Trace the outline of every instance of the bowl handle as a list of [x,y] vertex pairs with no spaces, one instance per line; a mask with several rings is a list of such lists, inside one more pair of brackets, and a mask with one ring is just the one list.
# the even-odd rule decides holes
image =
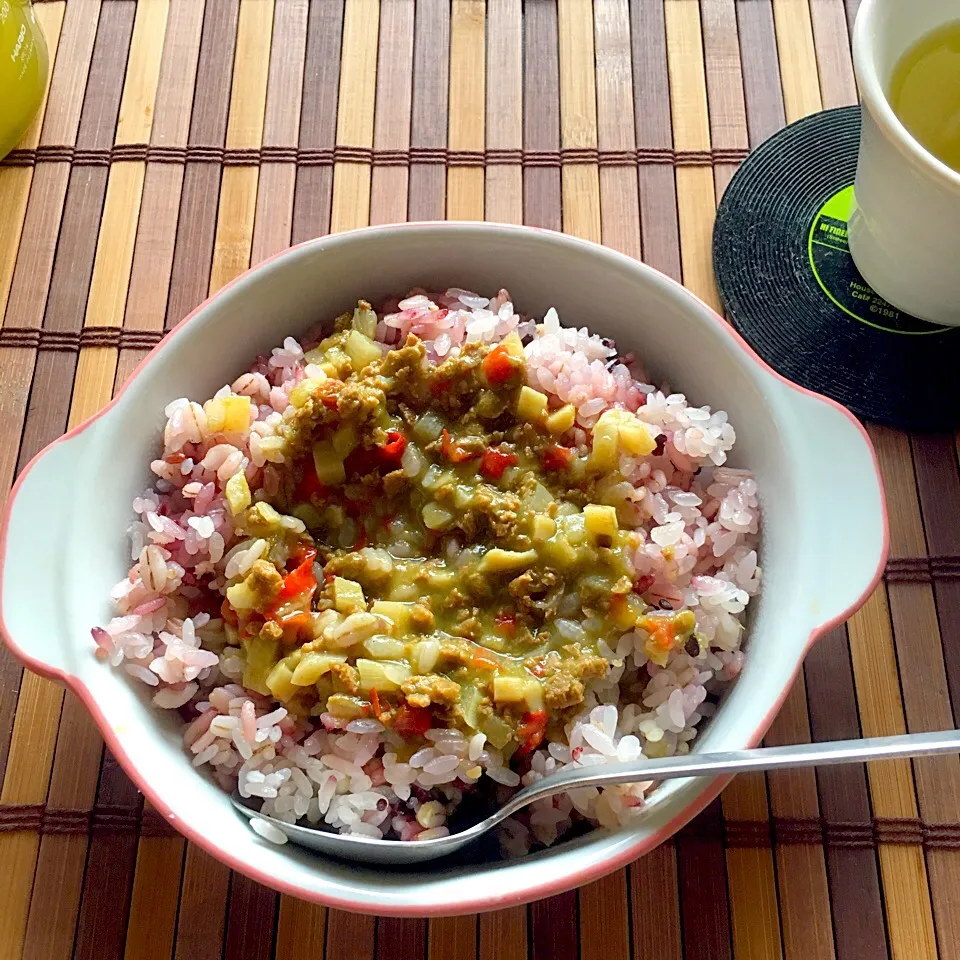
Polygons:
[[806,562],[802,566],[812,587],[810,610],[814,626],[822,631],[848,619],[867,600],[881,577],[888,556],[889,536],[885,496],[875,450],[862,424],[845,408],[839,404],[785,383],[795,418],[793,462],[804,465],[798,502],[818,515],[800,518]]
[[65,681],[75,660],[68,638],[77,634],[71,621],[71,591],[77,589],[77,578],[67,573],[72,535],[84,506],[76,495],[84,459],[97,425],[91,422],[53,442],[36,456],[22,472],[9,496],[0,531],[0,632],[11,651],[33,671]]

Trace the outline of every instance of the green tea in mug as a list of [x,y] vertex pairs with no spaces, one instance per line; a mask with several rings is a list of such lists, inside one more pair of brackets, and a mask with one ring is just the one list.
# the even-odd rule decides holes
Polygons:
[[949,167],[960,172],[960,19],[943,25],[925,36],[906,52],[895,67],[890,85],[889,100],[893,110],[910,134],[928,151]]

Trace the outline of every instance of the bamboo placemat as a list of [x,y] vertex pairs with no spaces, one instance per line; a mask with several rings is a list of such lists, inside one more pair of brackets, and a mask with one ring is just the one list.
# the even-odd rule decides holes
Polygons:
[[[165,328],[246,267],[289,244],[333,230],[406,219],[485,218],[563,229],[641,257],[717,306],[709,243],[716,203],[746,152],[789,120],[856,100],[848,40],[857,0],[251,0],[47,0],[36,7],[55,62],[45,110],[0,170],[0,493],[40,447],[100,407]],[[0,960],[19,958],[430,960],[677,960],[954,957],[960,949],[960,772],[958,758],[741,777],[693,824],[651,855],[578,892],[495,914],[429,921],[363,918],[280,897],[225,868],[163,827],[109,755],[78,702],[0,653]],[[884,582],[860,614],[819,642],[767,739],[776,744],[949,727],[960,688],[960,486],[955,438],[872,429],[891,503],[892,557]]]

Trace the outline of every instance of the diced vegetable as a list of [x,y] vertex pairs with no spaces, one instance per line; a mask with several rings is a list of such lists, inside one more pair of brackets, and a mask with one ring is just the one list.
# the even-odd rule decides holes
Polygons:
[[479,568],[480,572],[509,572],[525,569],[536,563],[538,558],[536,550],[518,551],[512,551],[499,548],[492,548],[485,554],[480,563]]
[[353,424],[348,423],[340,426],[334,433],[331,439],[333,451],[337,458],[343,460],[357,447],[358,443],[357,430]]
[[644,645],[644,650],[651,661],[660,666],[666,665],[668,653],[677,646],[694,630],[696,622],[694,613],[688,609],[674,614],[653,614],[642,617],[636,622],[639,628],[648,632],[648,638]]
[[[477,647],[474,652],[472,660],[472,666],[477,669],[482,670],[496,670],[500,669],[500,661],[498,657],[488,650],[482,647]],[[515,618],[513,618],[513,625],[515,630]],[[498,626],[500,623],[500,617],[497,618]]]
[[311,547],[305,551],[305,556],[294,570],[285,576],[277,600],[281,602],[313,593],[317,586],[317,581],[313,571],[313,563],[317,551]]
[[619,426],[619,436],[621,445],[628,453],[639,456],[649,456],[656,447],[656,440],[649,426],[631,414],[629,419],[625,419]]
[[232,516],[236,516],[248,508],[251,503],[251,492],[245,474],[242,470],[238,470],[227,482],[225,486],[225,495],[229,510]]
[[594,428],[590,464],[596,469],[607,470],[615,468],[618,461],[617,450],[619,435],[617,418],[609,415],[615,411],[606,411],[599,419]]
[[482,695],[477,687],[471,684],[462,684],[459,697],[459,704],[461,712],[465,721],[470,728],[476,730],[479,725],[479,707],[482,699]]
[[358,373],[370,364],[381,359],[383,355],[380,346],[366,335],[355,329],[350,331],[344,344],[344,349],[350,359],[354,371]]
[[538,549],[545,562],[562,570],[568,570],[576,564],[578,559],[578,553],[563,534],[558,534],[548,540],[539,544]]
[[543,454],[542,460],[544,468],[548,470],[562,470],[567,468],[573,458],[573,451],[569,448],[558,445],[554,445],[546,449]]
[[330,439],[313,443],[313,456],[315,473],[320,483],[330,486],[342,485],[346,478],[346,472],[344,466],[343,459],[337,456]]
[[414,436],[423,444],[430,442],[440,437],[443,430],[443,421],[435,414],[429,412],[422,415],[416,422],[413,427]]
[[367,692],[375,688],[381,693],[398,690],[400,686],[411,674],[410,667],[405,663],[393,661],[378,661],[361,658],[357,658],[356,665],[359,674],[360,690]]
[[493,695],[497,704],[508,704],[525,702],[528,681],[524,677],[508,676],[498,676],[493,679]]
[[376,313],[372,310],[369,303],[361,301],[353,312],[352,325],[355,330],[372,340],[376,336],[377,320]]
[[297,694],[297,687],[292,683],[293,672],[284,661],[279,661],[266,678],[266,685],[270,693],[280,702],[288,701]]
[[333,588],[335,608],[340,612],[347,614],[366,609],[366,601],[361,584],[357,582],[337,576],[334,580]]
[[277,640],[258,635],[244,642],[244,661],[243,686],[262,694],[266,695],[270,692],[266,683],[268,675],[277,662],[279,653],[279,645]]
[[521,387],[517,403],[516,413],[519,417],[533,423],[540,423],[546,415],[548,400],[547,395],[525,385]]
[[375,600],[370,611],[379,616],[385,617],[393,623],[395,629],[395,633],[400,634],[406,633],[409,629],[410,623],[410,609],[413,604],[401,602],[382,600]]
[[645,606],[642,600],[637,596],[632,594],[628,596],[616,594],[611,597],[609,612],[611,619],[617,628],[625,631],[634,627],[637,623],[638,619],[643,613]]
[[306,378],[292,388],[289,395],[290,402],[296,408],[302,408],[327,378],[321,369],[320,376],[311,378]]
[[538,481],[531,492],[524,497],[523,501],[523,505],[525,509],[535,514],[539,514],[546,513],[554,501],[553,496],[549,490]]
[[520,743],[517,753],[522,756],[530,753],[542,743],[546,730],[548,717],[546,712],[541,709],[524,714],[522,724],[517,730],[517,737]]
[[610,546],[619,529],[616,510],[613,506],[593,504],[587,504],[583,509],[585,529],[592,542],[602,546]]
[[504,452],[491,446],[484,454],[480,466],[480,473],[490,479],[499,480],[507,468],[515,465],[519,462],[516,454],[511,452]]
[[387,432],[387,441],[379,447],[381,456],[385,462],[391,466],[395,467],[400,465],[404,453],[407,447],[407,439],[403,434],[396,430],[392,430]]
[[242,581],[229,587],[226,592],[227,599],[233,608],[238,611],[245,611],[254,609],[257,603],[257,598],[246,582]]
[[532,532],[534,540],[542,541],[550,539],[556,533],[557,527],[557,523],[553,518],[542,515],[536,515],[533,520],[533,527]]
[[575,422],[576,414],[576,407],[572,404],[567,404],[547,416],[546,421],[546,427],[551,434],[557,435],[561,435],[572,428]]
[[333,663],[346,661],[346,655],[315,652],[308,652],[303,655],[292,673],[291,683],[296,686],[310,686],[316,683],[323,675],[329,671]]
[[451,463],[460,463],[477,457],[480,454],[472,453],[462,447],[452,435],[446,429],[442,429],[442,437],[441,452]]
[[508,346],[502,343],[492,349],[482,361],[482,370],[489,384],[496,386],[505,383],[510,379],[518,365],[516,358],[512,357]]
[[511,332],[501,341],[501,345],[510,356],[521,361],[525,359],[524,351],[521,339],[516,332]]
[[[494,619],[495,625],[505,634],[510,637],[516,636],[517,619],[515,614],[509,611],[505,611],[496,615]],[[495,661],[495,665],[499,665],[499,661]]]
[[513,738],[513,728],[504,720],[495,714],[490,714],[482,721],[480,729],[485,735],[490,744],[497,749],[502,750]]
[[454,520],[454,515],[449,511],[435,502],[429,502],[423,507],[422,514],[424,524],[429,530],[439,531],[444,529]]
[[204,403],[203,407],[206,418],[208,431],[212,434],[222,433],[224,429],[225,411],[223,405],[222,399],[217,398],[213,398]]
[[405,644],[400,640],[385,636],[374,636],[367,639],[364,643],[364,648],[373,659],[380,660],[386,660],[402,658],[406,651]]
[[249,396],[237,396],[231,395],[221,399],[224,413],[223,433],[244,433],[249,429],[251,420],[251,402]]
[[433,720],[431,711],[427,708],[413,707],[404,704],[398,711],[393,726],[394,731],[403,737],[423,736],[432,725]]

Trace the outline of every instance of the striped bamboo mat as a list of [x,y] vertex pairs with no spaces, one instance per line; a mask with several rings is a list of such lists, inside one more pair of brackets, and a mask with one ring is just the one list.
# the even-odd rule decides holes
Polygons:
[[[166,327],[246,267],[291,243],[329,231],[405,219],[484,218],[562,229],[644,258],[716,305],[709,247],[715,204],[744,154],[784,123],[855,99],[848,38],[857,0],[216,0],[48,0],[36,6],[56,63],[44,114],[0,170],[0,500],[25,461],[66,428],[96,411]],[[278,896],[223,867],[164,829],[108,754],[77,701],[0,654],[0,960],[28,958],[427,960],[678,960],[860,958],[956,957],[960,942],[960,762],[956,758],[742,777],[673,843],[581,891],[497,914],[427,921],[352,916]],[[960,687],[960,485],[955,438],[872,430],[890,497],[893,557],[884,583],[860,614],[819,643],[767,740],[773,744],[950,727]]]

